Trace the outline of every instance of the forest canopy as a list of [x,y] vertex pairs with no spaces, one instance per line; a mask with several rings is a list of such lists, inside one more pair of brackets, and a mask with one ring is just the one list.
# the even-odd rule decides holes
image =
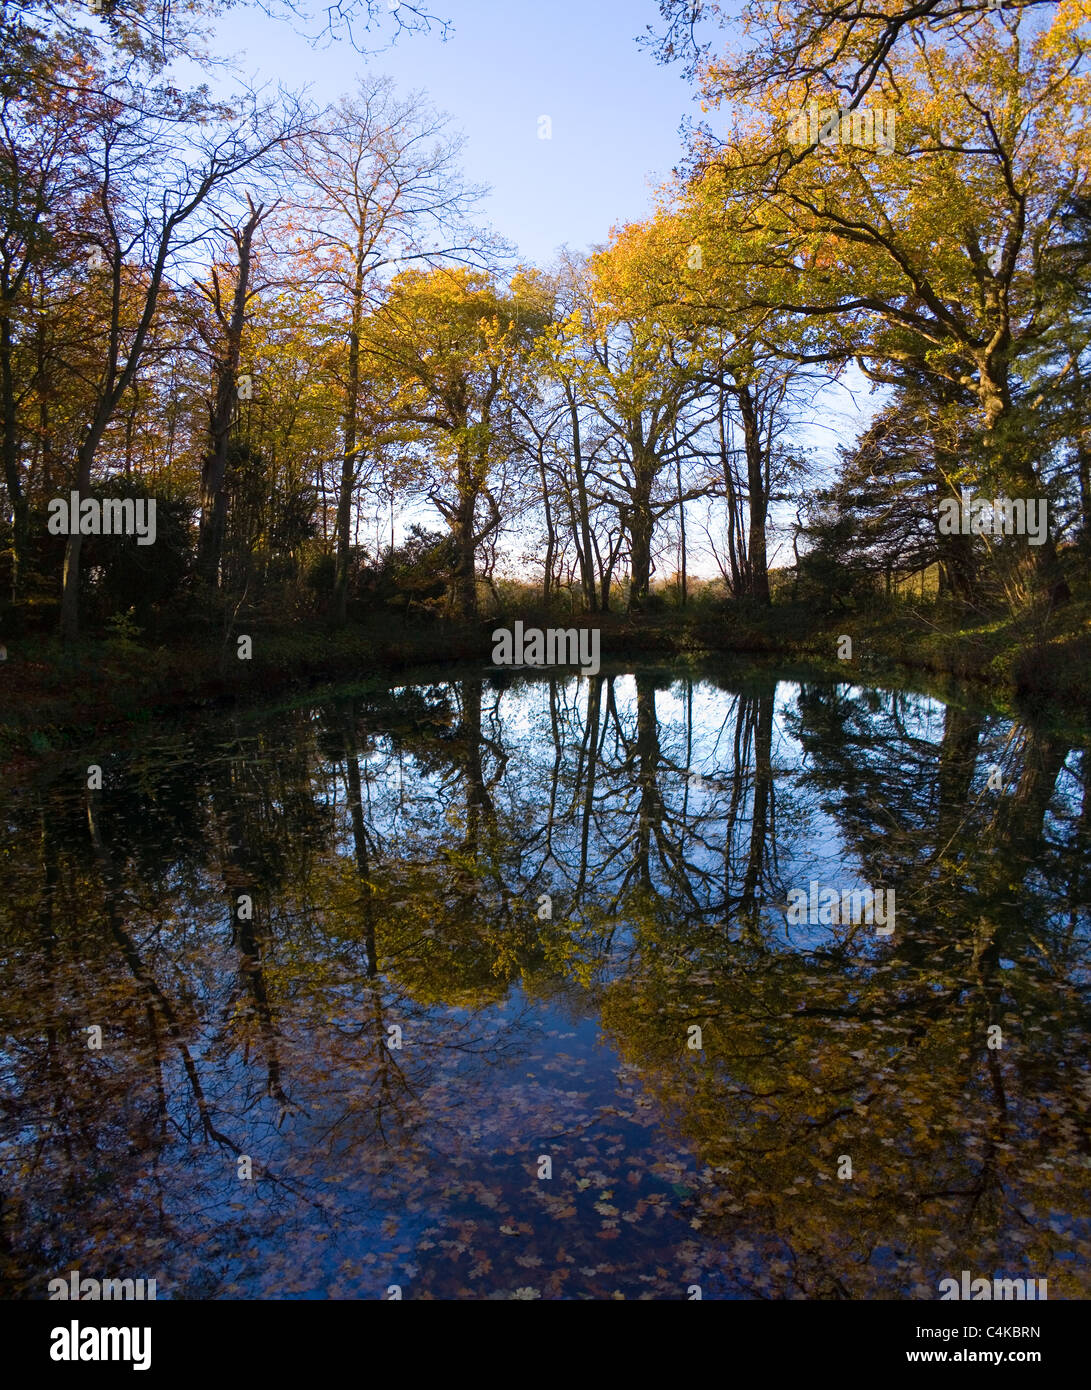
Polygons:
[[[482,190],[464,175],[464,142],[451,118],[367,68],[355,88],[323,108],[301,94],[248,86],[209,56],[208,38],[224,5],[162,6],[147,0],[4,5],[0,84],[0,620],[60,632],[67,643],[125,617],[156,632],[229,610],[346,624],[384,606],[405,615],[475,621],[498,603],[498,584],[516,577],[537,602],[587,614],[685,601],[701,585],[721,599],[767,605],[783,593],[828,607],[889,591],[908,576],[934,575],[939,597],[980,613],[1058,607],[1086,580],[1091,538],[1091,448],[1085,386],[1091,290],[1087,0],[935,0],[861,8],[844,0],[750,0],[740,26],[718,5],[663,0],[642,41],[660,61],[682,65],[706,114],[645,221],[616,226],[602,246],[527,265],[486,226]],[[426,6],[361,3],[308,14],[264,0],[304,37],[346,37],[366,52],[448,23]],[[156,501],[160,529],[150,554],[106,537],[49,533],[50,502],[71,496]],[[815,457],[807,425],[831,382],[873,386],[872,417],[831,469]],[[972,498],[1018,499],[1049,517],[1044,538],[1013,526],[940,526],[946,508]],[[180,62],[207,62],[208,84],[179,85]]]

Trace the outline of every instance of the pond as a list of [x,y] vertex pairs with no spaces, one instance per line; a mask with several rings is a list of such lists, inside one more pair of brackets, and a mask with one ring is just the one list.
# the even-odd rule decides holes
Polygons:
[[944,1278],[1046,1278],[1049,1299],[1089,1297],[1091,754],[1071,733],[1014,723],[959,697],[841,685],[810,675],[723,663],[707,667],[647,665],[553,678],[462,667],[261,710],[223,712],[58,757],[4,786],[0,982],[6,1017],[0,1102],[3,1214],[0,1271],[7,1296],[42,1299],[58,1277],[154,1279],[161,1298],[688,1299],[937,1299]]

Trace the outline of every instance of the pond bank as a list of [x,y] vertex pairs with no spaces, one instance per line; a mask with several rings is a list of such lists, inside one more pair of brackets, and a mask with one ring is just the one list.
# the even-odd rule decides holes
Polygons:
[[[599,627],[603,660],[640,656],[691,657],[720,653],[798,660],[843,678],[877,682],[901,670],[976,683],[994,706],[1009,711],[1050,707],[1080,715],[1091,705],[1091,604],[1075,601],[1038,626],[1026,619],[1000,620],[957,629],[933,609],[902,605],[876,612],[823,616],[796,605],[679,610],[636,616],[613,614],[581,617],[535,612],[491,616],[472,626],[439,622],[412,624],[385,617],[339,630],[304,629],[252,619],[243,625],[252,647],[249,659],[239,659],[237,636],[225,643],[221,632],[156,647],[127,640],[86,638],[67,656],[55,638],[38,636],[8,644],[8,658],[0,667],[0,761],[17,760],[65,747],[95,732],[147,723],[158,714],[262,700],[274,694],[369,676],[383,677],[427,664],[491,658],[493,630],[521,619],[527,627]],[[851,638],[851,657],[839,657],[845,636]]]

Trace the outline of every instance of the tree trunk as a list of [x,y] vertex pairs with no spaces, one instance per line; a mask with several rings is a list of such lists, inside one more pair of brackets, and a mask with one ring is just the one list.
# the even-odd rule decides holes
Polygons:
[[28,505],[19,470],[16,428],[17,423],[12,353],[11,322],[6,313],[0,321],[0,415],[3,429],[2,451],[4,479],[13,515],[13,536],[12,601],[17,602],[21,596],[29,546],[29,524]]
[[680,607],[685,608],[687,603],[687,562],[685,520],[680,456],[676,460],[676,481],[679,511],[680,541]]
[[[1030,444],[1020,438],[1013,447],[997,437],[998,427],[1011,417],[1010,392],[1006,373],[993,370],[991,364],[979,363],[979,397],[985,412],[986,439],[992,450],[1001,456],[994,472],[1012,486],[1014,495],[1029,499],[1042,496],[1043,489],[1031,458]],[[1033,547],[1024,543],[1023,564],[1027,572],[1030,588],[1057,606],[1072,598],[1058,558],[1054,537],[1047,532],[1043,543]]]
[[352,540],[352,504],[358,470],[357,465],[357,450],[351,454],[346,453],[342,460],[341,475],[337,501],[336,544],[337,548],[334,597],[334,620],[339,626],[347,623],[347,608]]
[[[0,446],[4,480],[13,517],[11,598],[16,603],[22,596],[29,553],[29,509],[19,465],[12,312],[24,286],[29,268],[28,259],[17,270],[6,256],[0,266],[0,404],[0,426],[4,434]],[[37,335],[39,351],[37,368],[40,377],[42,321],[39,320]],[[40,400],[44,401],[47,393],[39,392]]]
[[580,550],[581,579],[586,611],[594,614],[598,609],[585,474],[582,465],[582,447],[578,408],[574,396],[568,392],[572,440],[572,453],[578,501],[580,530],[582,539]]
[[337,558],[334,597],[334,620],[339,626],[346,623],[352,536],[351,529],[352,505],[358,473],[358,450],[357,443],[360,382],[360,340],[363,315],[365,248],[363,224],[358,228],[352,297],[347,389],[344,422],[344,447],[338,503],[337,536]]
[[940,592],[947,593],[964,602],[973,602],[977,591],[976,574],[976,564],[971,537],[953,534],[948,536],[939,536],[939,563],[941,579]]
[[544,450],[541,442],[539,442],[538,454],[539,472],[547,534],[547,544],[544,569],[543,590],[543,603],[547,608],[550,601],[552,573],[556,543],[555,530],[549,498],[549,494],[544,459]]
[[633,612],[642,612],[646,607],[650,591],[651,553],[653,522],[650,499],[652,480],[652,474],[638,459],[634,459],[635,476],[632,503],[629,519],[631,578],[629,609]]
[[460,459],[459,468],[459,498],[454,527],[456,554],[454,589],[456,612],[463,621],[474,622],[477,617],[476,556],[475,532],[476,492],[473,487],[468,463]]
[[253,238],[263,216],[263,206],[251,206],[250,215],[241,230],[234,234],[238,255],[237,281],[225,337],[224,354],[217,366],[216,394],[210,416],[210,447],[202,469],[201,498],[202,519],[198,543],[197,573],[208,586],[217,586],[226,529],[226,494],[225,485],[229,437],[236,406],[238,372],[249,287]]
[[[70,646],[78,636],[79,622],[80,575],[80,558],[83,536],[70,534],[67,540],[64,557],[60,619],[61,640],[64,646]],[[76,490],[83,498],[90,490],[91,464],[101,431],[96,433],[93,427],[88,427],[87,434],[78,456]]]
[[730,594],[735,598],[743,591],[743,567],[740,563],[738,539],[741,528],[741,520],[739,516],[739,502],[727,443],[726,412],[725,406],[726,394],[721,374],[718,380],[718,440],[721,465],[723,470],[728,523],[727,545],[730,574]]
[[748,476],[749,532],[748,550],[749,568],[748,590],[750,595],[762,604],[768,604],[770,600],[767,560],[766,524],[768,505],[765,478],[765,453],[762,444],[757,411],[749,387],[745,385],[739,388],[737,396],[744,429],[744,439]]
[[1091,551],[1091,440],[1086,436],[1076,439],[1076,459],[1081,508],[1080,542],[1084,552]]

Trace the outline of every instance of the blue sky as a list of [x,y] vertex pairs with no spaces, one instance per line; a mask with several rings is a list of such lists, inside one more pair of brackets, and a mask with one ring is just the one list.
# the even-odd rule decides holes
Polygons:
[[[678,129],[683,118],[700,114],[679,66],[662,67],[634,41],[645,25],[659,21],[653,0],[434,0],[432,8],[454,19],[453,35],[444,43],[437,35],[406,34],[392,47],[365,59],[346,42],[311,47],[286,24],[267,18],[251,6],[231,12],[220,25],[221,52],[242,55],[242,72],[297,89],[309,83],[312,99],[323,104],[352,89],[364,71],[389,75],[402,91],[422,89],[468,138],[463,164],[471,181],[492,186],[485,216],[528,262],[547,263],[562,242],[579,251],[606,240],[612,225],[642,217],[650,211],[652,185],[668,176],[683,150]],[[552,139],[538,138],[540,116],[552,121]]]

